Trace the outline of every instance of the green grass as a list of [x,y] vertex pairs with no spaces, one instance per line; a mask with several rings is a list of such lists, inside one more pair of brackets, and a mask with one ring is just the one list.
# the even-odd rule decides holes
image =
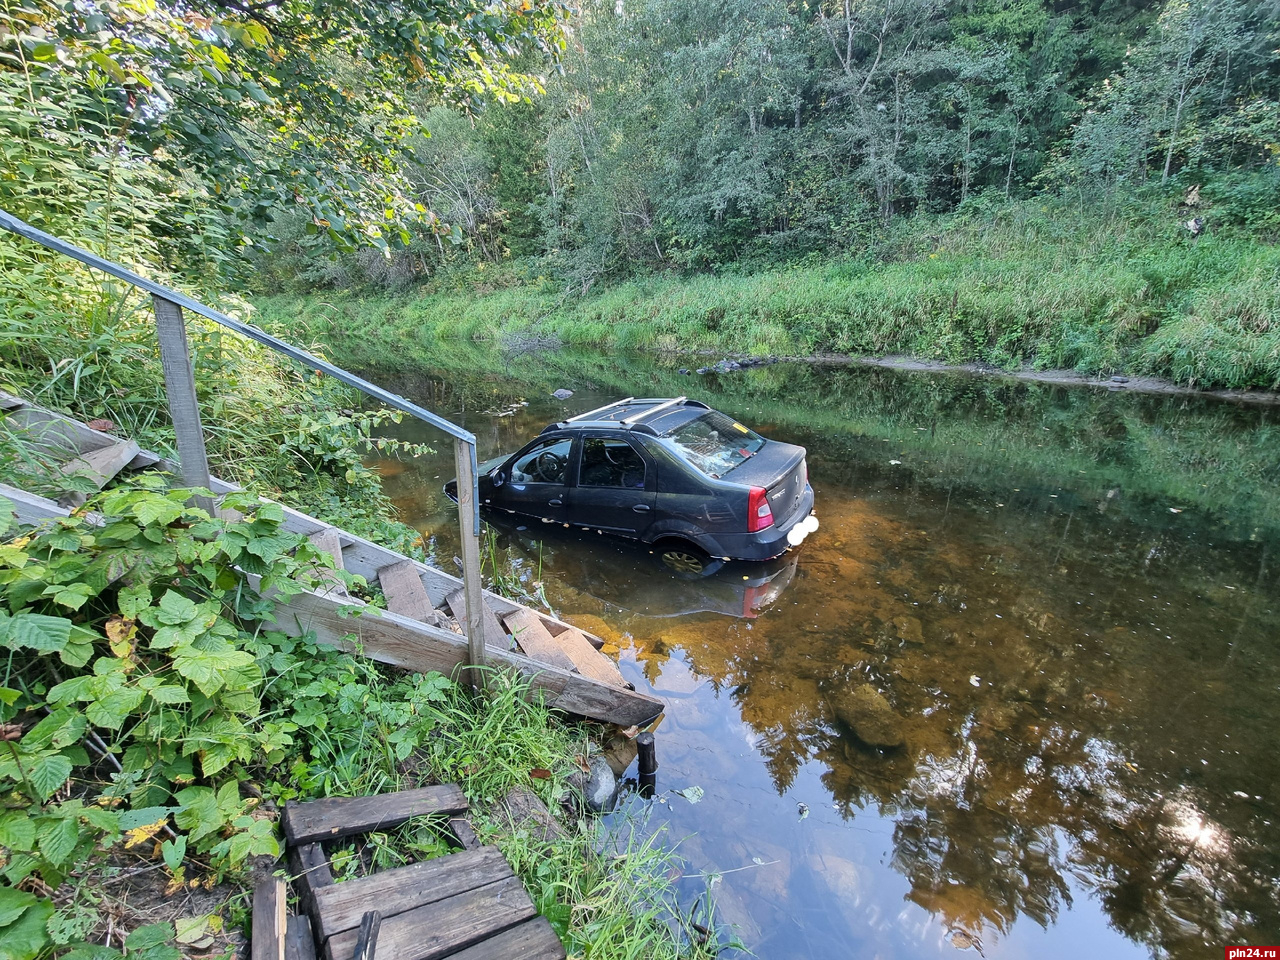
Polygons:
[[1092,374],[1152,374],[1199,387],[1280,388],[1280,246],[1252,235],[1211,232],[1193,243],[1178,226],[1176,211],[1147,207],[1126,216],[1082,215],[1072,207],[1024,202],[976,217],[915,218],[881,239],[862,256],[741,275],[658,276],[630,281],[573,299],[545,278],[492,278],[473,270],[465,288],[391,296],[344,293],[264,297],[256,301],[262,321],[275,329],[307,331],[348,353],[348,341],[395,343],[399,349],[454,339],[505,341],[551,337],[571,345],[651,351],[712,350],[753,355],[896,354],[951,363],[981,362],[1003,367],[1069,368]]

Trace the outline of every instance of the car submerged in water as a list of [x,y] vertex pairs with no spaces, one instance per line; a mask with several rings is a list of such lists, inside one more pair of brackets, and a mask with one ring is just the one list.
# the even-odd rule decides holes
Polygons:
[[[652,545],[670,568],[698,572],[712,559],[768,560],[799,544],[817,527],[804,447],[768,440],[732,418],[696,400],[680,398],[624,399],[546,427],[539,436],[515,453],[489,460],[479,466],[479,495],[481,506],[538,520],[630,538]],[[456,478],[445,485],[445,493],[457,499]]]

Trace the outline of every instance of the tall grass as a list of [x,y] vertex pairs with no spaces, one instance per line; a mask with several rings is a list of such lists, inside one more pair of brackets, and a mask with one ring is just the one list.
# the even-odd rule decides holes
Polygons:
[[258,301],[262,319],[284,329],[303,327],[332,342],[357,338],[411,346],[456,338],[496,341],[549,336],[568,344],[640,350],[712,350],[754,355],[832,353],[863,355],[899,354],[952,363],[980,362],[1005,367],[1069,368],[1092,374],[1128,373],[1156,375],[1202,387],[1280,387],[1280,247],[1251,236],[1211,233],[1193,241],[1177,223],[1175,211],[1156,208],[1095,217],[1067,206],[1026,202],[977,216],[917,217],[857,256],[742,275],[660,276],[636,280],[571,300],[543,277],[481,293],[449,291],[392,296],[276,296]]

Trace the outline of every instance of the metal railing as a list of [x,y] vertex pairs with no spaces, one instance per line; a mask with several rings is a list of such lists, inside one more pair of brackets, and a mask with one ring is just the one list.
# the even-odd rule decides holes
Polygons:
[[[184,308],[261,344],[306,367],[329,376],[438,429],[453,438],[458,484],[458,501],[469,660],[470,666],[483,667],[485,660],[483,632],[483,596],[480,576],[479,537],[480,532],[476,441],[474,434],[410,401],[269,334],[183,294],[45,232],[1,210],[1,228],[143,290],[152,296],[169,407],[175,430],[183,485],[209,489],[211,482],[183,313]],[[213,503],[204,498],[201,505],[213,513]],[[480,671],[474,671],[472,681],[479,683]]]

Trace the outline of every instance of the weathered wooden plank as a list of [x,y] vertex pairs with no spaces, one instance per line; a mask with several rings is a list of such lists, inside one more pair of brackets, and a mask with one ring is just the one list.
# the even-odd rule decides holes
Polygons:
[[288,843],[295,844],[326,841],[372,830],[385,830],[398,825],[415,816],[466,812],[468,808],[467,798],[456,785],[448,784],[358,798],[330,798],[300,803],[291,801],[285,805],[284,826]]
[[[211,481],[194,378],[182,308],[172,301],[153,293],[152,300],[170,415],[174,427],[183,486],[209,488]],[[195,497],[195,504],[213,515],[214,505],[209,497]]]
[[[499,622],[497,617],[489,605],[487,601],[481,604],[481,617],[486,648],[490,650],[510,651],[511,645],[507,632]],[[464,591],[460,589],[449,594],[445,601],[451,613],[460,624],[465,624],[467,620]]]
[[[383,919],[379,940],[382,956],[403,960],[437,960],[536,916],[535,908],[519,878],[512,877]],[[358,931],[351,929],[330,938],[325,946],[329,960],[350,960]]]
[[[136,458],[141,450],[135,441],[127,440],[96,450],[84,453],[64,463],[60,469],[64,475],[87,478],[96,490],[100,490],[113,478]],[[61,497],[61,502],[74,506],[82,505],[88,498],[86,493],[72,490]]]
[[565,960],[567,951],[545,917],[538,916],[451,955],[449,960]]
[[262,881],[255,887],[253,896],[251,960],[284,960],[286,933],[286,894],[285,883],[282,878],[272,876]]
[[463,849],[468,851],[482,849],[482,844],[467,819],[461,817],[449,818],[448,828],[454,839]]
[[287,916],[286,926],[285,960],[316,960],[315,944],[309,917],[304,914]]
[[512,870],[497,848],[490,846],[473,851],[465,851],[399,868],[380,871],[359,879],[345,881],[317,891],[315,896],[316,912],[319,918],[317,929],[322,940],[358,926],[365,911],[375,905],[386,918],[513,876]]
[[[448,676],[465,661],[467,651],[465,639],[456,633],[413,621],[390,612],[363,608],[360,616],[343,616],[340,611],[349,612],[352,605],[313,593],[302,593],[277,606],[275,615],[278,628],[294,637],[314,632],[316,642],[418,672],[438,671]],[[648,723],[663,711],[662,701],[646,694],[609,686],[512,652],[490,651],[492,666],[511,668],[529,678],[531,689],[541,691],[554,709],[624,726]]]
[[437,614],[415,565],[406,559],[380,568],[377,572],[377,577],[387,601],[387,608],[400,615],[422,622],[438,625]]
[[19,397],[0,391],[0,410],[6,411],[24,406],[27,403]]
[[581,632],[571,627],[554,636],[553,642],[558,643],[580,673],[597,681],[617,686],[624,686],[626,682],[614,661],[604,654],[594,648]]
[[450,604],[456,618],[464,627],[468,640],[468,679],[477,690],[482,690],[486,684],[485,668],[487,661],[486,648],[490,643],[501,643],[501,635],[491,638],[489,621],[493,616],[484,602],[480,568],[477,512],[478,506],[475,499],[474,444],[455,438],[454,447],[458,494],[457,509],[460,527],[460,547],[464,582],[461,609]]
[[70,516],[70,510],[52,500],[32,494],[4,484],[0,484],[0,496],[10,501],[13,505],[17,522],[24,524],[33,524],[50,519]]
[[[24,433],[37,445],[69,454],[86,453],[112,446],[120,442],[120,438],[107,433],[94,430],[82,423],[66,416],[22,401],[0,392],[0,400],[6,397],[19,404],[9,410],[7,421],[11,427]],[[136,469],[163,463],[163,459],[151,451],[140,451],[128,467]]]
[[332,885],[334,881],[328,858],[321,844],[316,843],[292,845],[287,846],[287,859],[295,889],[299,896],[299,908],[308,912],[313,912],[315,891],[324,886]]
[[[319,550],[333,557],[336,570],[344,570],[341,541],[338,532],[335,528],[329,527],[308,536],[311,543]],[[350,594],[344,582],[335,572],[325,568],[316,568],[317,575],[324,584],[321,592],[328,596],[345,600],[350,600]]]
[[535,660],[570,672],[574,670],[574,664],[571,658],[550,635],[535,612],[527,608],[506,615],[504,619],[517,643],[526,655]]

